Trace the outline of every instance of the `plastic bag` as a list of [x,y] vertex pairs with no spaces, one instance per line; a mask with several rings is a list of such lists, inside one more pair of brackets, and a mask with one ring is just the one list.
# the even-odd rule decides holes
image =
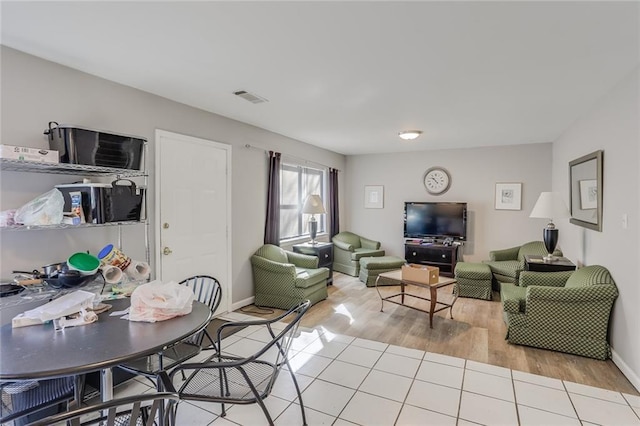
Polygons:
[[131,293],[131,305],[129,313],[129,321],[135,321],[154,322],[170,319],[175,317],[189,314],[192,309],[192,304],[195,297],[193,291],[187,287],[172,281],[163,284],[159,279],[139,286]]
[[15,223],[27,225],[50,225],[62,223],[63,218],[64,198],[62,194],[59,190],[54,188],[54,189],[37,197],[21,207],[16,212],[14,218]]

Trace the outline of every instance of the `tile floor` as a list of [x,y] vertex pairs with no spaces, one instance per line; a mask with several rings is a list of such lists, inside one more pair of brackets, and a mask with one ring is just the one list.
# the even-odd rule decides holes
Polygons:
[[[320,327],[315,329],[302,329],[293,345],[290,362],[302,390],[309,425],[363,426],[388,425],[612,425],[618,426],[640,425],[640,397],[559,380],[453,357],[330,333]],[[263,425],[267,422],[258,406],[230,406],[225,418],[220,417],[218,404],[180,402],[177,421],[178,426],[198,425]],[[284,370],[279,377],[272,394],[265,402],[277,425],[301,425],[301,415],[290,376]],[[223,351],[240,356],[250,354],[267,339],[263,329],[247,328],[223,340]],[[153,391],[148,381],[135,379],[117,387],[115,397]],[[229,313],[224,318],[236,321],[256,318],[237,313]]]

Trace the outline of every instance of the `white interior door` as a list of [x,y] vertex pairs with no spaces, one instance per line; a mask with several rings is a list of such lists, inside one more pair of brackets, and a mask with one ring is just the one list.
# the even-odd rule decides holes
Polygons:
[[159,279],[166,281],[172,280],[179,281],[187,277],[199,274],[210,275],[218,279],[222,286],[223,298],[218,312],[227,312],[231,298],[230,213],[230,181],[231,149],[229,145],[160,130],[156,130],[156,236],[156,263],[159,267]]

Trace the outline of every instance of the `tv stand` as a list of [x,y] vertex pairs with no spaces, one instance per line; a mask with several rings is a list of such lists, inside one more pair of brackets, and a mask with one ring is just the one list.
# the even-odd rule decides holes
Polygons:
[[442,244],[432,243],[415,243],[405,242],[405,259],[408,263],[421,264],[438,267],[441,276],[453,277],[458,258],[458,251],[459,245],[446,246]]

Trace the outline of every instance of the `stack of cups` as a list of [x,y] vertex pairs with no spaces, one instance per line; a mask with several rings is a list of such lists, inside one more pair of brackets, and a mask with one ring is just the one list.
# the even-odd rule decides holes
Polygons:
[[133,260],[112,244],[108,244],[99,252],[98,257],[104,266],[103,269],[103,274],[107,283],[112,284],[117,284],[121,282],[124,277],[123,274],[133,280],[140,280],[147,279],[150,275],[150,267],[147,262]]

